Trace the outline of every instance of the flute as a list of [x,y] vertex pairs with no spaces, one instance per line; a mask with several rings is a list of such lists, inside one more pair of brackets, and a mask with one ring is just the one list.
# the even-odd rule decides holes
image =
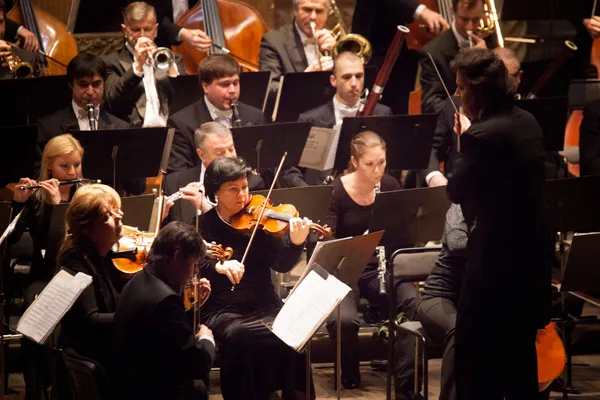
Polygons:
[[[99,180],[95,180],[78,178],[78,179],[69,180],[63,181],[59,181],[58,185],[60,186],[74,184],[83,183],[81,184],[94,183],[101,183],[101,181]],[[42,187],[39,183],[35,185],[24,185],[19,186],[17,187],[21,190],[27,190],[38,189]]]

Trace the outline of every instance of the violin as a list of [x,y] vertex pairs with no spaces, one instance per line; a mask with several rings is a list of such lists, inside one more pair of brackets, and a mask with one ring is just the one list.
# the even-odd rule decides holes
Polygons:
[[[183,296],[184,306],[187,311],[193,308],[199,306],[199,301],[200,297],[199,290],[199,275],[196,271],[184,287],[183,292]],[[230,260],[233,254],[233,249],[230,247],[223,248],[214,242],[210,243],[204,241],[207,251],[206,258],[213,259],[222,262]]]
[[[262,195],[252,195],[251,199],[244,209],[239,212],[232,217],[231,224],[234,228],[248,234],[252,233],[256,226],[273,236],[278,237],[283,235],[289,231],[289,219],[300,216],[298,210],[292,204],[282,204],[275,206]],[[313,222],[310,227],[318,232],[323,236],[328,238],[333,235],[331,228],[326,225],[322,226]],[[263,208],[265,208],[264,215],[259,222],[259,217]]]

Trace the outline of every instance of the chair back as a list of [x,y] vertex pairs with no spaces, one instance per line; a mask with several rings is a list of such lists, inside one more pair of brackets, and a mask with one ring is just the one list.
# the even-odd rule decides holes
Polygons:
[[420,247],[416,248],[400,249],[394,252],[391,258],[391,264],[393,268],[394,278],[402,282],[417,282],[425,280],[431,272],[439,255],[441,247],[436,246],[434,247]]
[[109,384],[108,379],[102,367],[95,361],[89,358],[79,355],[73,348],[66,348],[61,353],[69,383],[72,398],[75,400],[104,400],[109,399]]

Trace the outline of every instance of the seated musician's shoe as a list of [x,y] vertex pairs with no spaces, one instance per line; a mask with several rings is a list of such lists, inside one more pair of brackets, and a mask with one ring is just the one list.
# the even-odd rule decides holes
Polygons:
[[[342,384],[343,388],[349,390],[356,389],[360,387],[360,381],[361,383],[360,375],[358,375],[358,376],[350,378],[344,377],[342,377]],[[333,390],[337,390],[337,381],[335,373],[334,375],[333,386]]]

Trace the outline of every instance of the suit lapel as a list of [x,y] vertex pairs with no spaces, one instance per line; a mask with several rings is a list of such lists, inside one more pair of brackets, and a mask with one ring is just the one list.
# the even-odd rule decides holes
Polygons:
[[285,35],[284,46],[291,62],[296,72],[302,72],[308,67],[308,63],[304,51],[304,46],[299,35],[296,30],[295,25],[295,21],[293,21],[289,30],[285,31]]
[[334,127],[336,123],[335,116],[335,112],[333,102],[333,100],[331,100],[326,104],[325,113],[321,115],[321,126],[326,126],[324,127],[332,128]]
[[[132,68],[133,62],[133,58],[131,54],[127,48],[124,45],[119,54],[119,63],[125,72]],[[141,96],[137,99],[136,104],[136,108],[141,118],[143,119],[145,115],[146,99],[145,92],[143,92]],[[141,84],[143,88],[143,83],[141,83]]]
[[74,130],[80,130],[77,118],[73,109],[72,105],[69,105],[66,110],[66,119],[62,122],[61,123],[61,128],[62,132],[60,133],[67,133]]
[[109,118],[107,113],[101,108],[100,111],[98,125],[98,129],[105,130],[114,130],[115,128],[115,124],[111,122]]

